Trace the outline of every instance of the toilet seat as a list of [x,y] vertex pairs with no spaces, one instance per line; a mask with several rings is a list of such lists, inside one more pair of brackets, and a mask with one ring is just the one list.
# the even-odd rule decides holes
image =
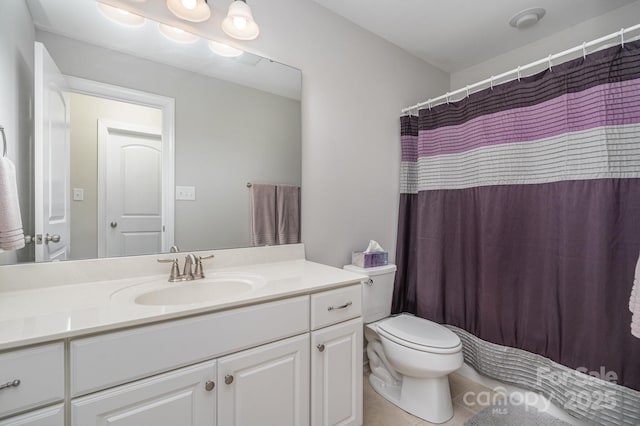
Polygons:
[[461,351],[462,347],[461,341],[457,335],[443,326],[428,320],[409,315],[400,315],[381,321],[377,326],[377,330],[380,336],[400,345],[419,351],[441,354],[455,353]]

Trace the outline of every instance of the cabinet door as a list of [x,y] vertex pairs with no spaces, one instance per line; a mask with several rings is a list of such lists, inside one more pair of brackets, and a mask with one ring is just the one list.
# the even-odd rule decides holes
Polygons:
[[311,342],[311,426],[348,425],[362,426],[363,329],[362,318],[353,320],[312,332]]
[[218,360],[218,424],[222,426],[303,426],[309,424],[309,334],[291,338],[228,356]]
[[117,426],[216,426],[216,386],[214,382],[216,375],[216,364],[214,360],[118,387],[80,398],[72,400],[72,426],[108,425]]
[[9,418],[4,420],[0,420],[0,426],[64,426],[64,408],[63,403],[55,406],[40,410],[30,412],[26,414]]

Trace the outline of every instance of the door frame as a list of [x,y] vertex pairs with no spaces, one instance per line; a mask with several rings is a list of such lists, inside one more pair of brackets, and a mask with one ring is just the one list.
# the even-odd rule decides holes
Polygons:
[[[66,76],[68,83],[71,92],[160,109],[162,113],[162,211],[164,232],[162,234],[162,252],[167,252],[174,242],[175,217],[174,213],[175,187],[175,99],[155,94],[71,76]],[[98,244],[98,256],[101,257],[101,244]],[[99,240],[101,227],[99,223],[98,228],[98,238]]]
[[[98,167],[97,192],[98,248],[98,258],[106,257],[107,253],[107,232],[106,227],[107,217],[106,212],[107,202],[107,146],[110,129],[116,129],[118,134],[141,135],[155,135],[159,136],[162,144],[162,129],[154,127],[149,127],[118,121],[98,119]],[[164,236],[166,232],[162,232],[162,244],[161,251],[166,251]],[[164,211],[163,214],[162,226],[165,226]]]

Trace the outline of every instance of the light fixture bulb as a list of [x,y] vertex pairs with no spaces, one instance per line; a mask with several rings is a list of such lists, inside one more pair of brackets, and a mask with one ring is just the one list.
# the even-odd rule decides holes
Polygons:
[[115,7],[100,2],[96,2],[96,6],[101,14],[110,20],[123,25],[131,27],[139,27],[143,25],[147,21],[144,17],[135,14],[123,9]]
[[197,6],[197,1],[195,0],[181,0],[182,5],[187,9],[192,10]]
[[244,0],[235,0],[230,4],[227,16],[222,23],[222,28],[225,33],[231,37],[241,40],[251,40],[256,39],[259,33],[259,28],[253,17],[251,9]]
[[244,30],[246,28],[247,24],[247,19],[243,17],[234,17],[233,20],[233,26],[240,30]]
[[179,18],[185,20],[193,22],[203,22],[208,20],[211,15],[211,10],[206,0],[166,0],[166,4],[169,11]]

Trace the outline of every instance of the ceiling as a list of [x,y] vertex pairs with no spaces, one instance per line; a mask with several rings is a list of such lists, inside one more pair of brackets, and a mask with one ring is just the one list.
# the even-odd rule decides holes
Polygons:
[[[383,38],[447,72],[456,72],[487,60],[633,2],[634,0],[400,0],[312,0],[363,28]],[[509,26],[510,17],[522,10],[539,6],[547,10],[546,16],[536,25],[527,29],[519,30]]]

